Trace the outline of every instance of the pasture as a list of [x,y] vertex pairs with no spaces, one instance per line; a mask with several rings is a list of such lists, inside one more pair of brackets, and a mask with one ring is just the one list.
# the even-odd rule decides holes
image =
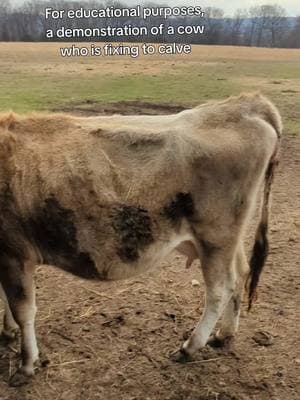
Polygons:
[[[259,286],[258,299],[249,315],[244,304],[239,333],[231,346],[223,349],[204,348],[190,364],[174,364],[169,358],[196,323],[203,308],[203,287],[201,273],[196,262],[186,271],[183,257],[173,254],[161,264],[145,275],[121,282],[86,282],[47,266],[39,266],[36,276],[38,312],[36,326],[43,364],[31,384],[20,388],[9,388],[7,383],[18,362],[17,346],[14,342],[7,348],[0,342],[0,400],[53,400],[101,399],[116,400],[264,400],[299,399],[300,354],[299,319],[300,286],[299,258],[300,226],[299,219],[300,177],[300,50],[291,50],[198,46],[194,46],[191,54],[183,56],[150,56],[133,59],[126,57],[62,59],[59,55],[59,44],[0,43],[0,112],[12,109],[17,112],[56,111],[87,115],[118,113],[170,113],[214,99],[220,99],[244,91],[261,90],[277,105],[283,117],[284,131],[281,160],[273,190],[272,216],[270,226],[270,255]],[[253,236],[248,235],[247,243],[252,246]],[[195,278],[201,285],[191,285]],[[4,311],[0,304],[0,317]]]

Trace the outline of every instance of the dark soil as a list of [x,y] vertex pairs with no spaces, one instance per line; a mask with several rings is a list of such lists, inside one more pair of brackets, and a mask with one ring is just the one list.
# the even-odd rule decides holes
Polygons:
[[168,104],[164,103],[160,104],[147,102],[137,101],[121,101],[113,103],[104,104],[95,102],[92,100],[87,99],[84,103],[75,103],[69,104],[62,108],[52,110],[58,112],[66,112],[78,115],[90,116],[97,115],[109,115],[114,114],[135,115],[139,114],[148,115],[167,114],[176,113],[184,110],[184,107],[180,105]]

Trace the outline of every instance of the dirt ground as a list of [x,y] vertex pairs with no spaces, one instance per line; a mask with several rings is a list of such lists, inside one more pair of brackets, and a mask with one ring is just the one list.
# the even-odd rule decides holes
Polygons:
[[[163,263],[145,275],[124,282],[87,282],[60,272],[52,267],[40,266],[36,277],[38,310],[36,329],[43,360],[50,363],[40,369],[30,384],[20,388],[10,388],[7,382],[18,363],[17,344],[13,342],[8,349],[0,345],[0,400],[77,400],[81,399],[122,400],[295,400],[300,398],[300,341],[299,337],[300,271],[299,259],[300,225],[299,213],[300,187],[300,137],[295,134],[284,137],[282,145],[282,158],[274,185],[270,239],[270,254],[259,288],[259,297],[252,312],[248,315],[244,303],[239,334],[230,348],[216,350],[208,347],[198,354],[193,362],[182,365],[171,362],[168,355],[177,349],[199,319],[203,308],[204,288],[197,262],[187,271],[184,266],[184,259],[174,253]],[[112,105],[100,108],[91,103],[74,105],[72,109],[65,110],[79,114],[110,113],[115,111],[127,113],[165,113],[179,111],[170,106],[156,106],[132,102]],[[192,278],[200,281],[200,286],[192,286]],[[258,340],[265,335],[268,341]]]

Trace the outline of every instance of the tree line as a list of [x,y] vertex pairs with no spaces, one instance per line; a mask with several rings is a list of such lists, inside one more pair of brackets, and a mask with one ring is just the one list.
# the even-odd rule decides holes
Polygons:
[[[254,6],[247,9],[237,9],[233,17],[226,17],[224,12],[221,8],[213,7],[204,8],[205,14],[203,18],[195,17],[174,17],[167,19],[160,17],[154,17],[144,20],[130,17],[113,19],[114,18],[88,19],[64,19],[59,20],[45,19],[45,8],[50,7],[54,9],[77,9],[81,7],[95,9],[111,6],[121,8],[127,6],[120,1],[110,0],[93,0],[83,1],[61,0],[50,1],[32,0],[26,1],[21,5],[13,7],[9,0],[1,0],[0,7],[0,41],[59,41],[59,38],[47,39],[45,33],[48,28],[55,31],[62,26],[72,29],[77,28],[88,29],[111,26],[121,27],[125,25],[144,26],[149,27],[163,23],[166,27],[170,24],[176,28],[180,25],[187,26],[205,25],[204,34],[170,35],[163,34],[154,36],[149,33],[143,37],[117,37],[116,41],[170,42],[198,44],[227,45],[232,45],[266,47],[277,47],[300,48],[300,17],[288,17],[285,9],[278,4]],[[158,7],[158,4],[145,3],[145,6]],[[108,40],[93,37],[86,40]]]

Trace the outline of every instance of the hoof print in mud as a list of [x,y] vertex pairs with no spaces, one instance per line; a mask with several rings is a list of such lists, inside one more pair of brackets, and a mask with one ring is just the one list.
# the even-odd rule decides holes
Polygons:
[[269,346],[273,345],[274,341],[274,338],[270,333],[262,331],[257,331],[252,337],[253,340],[260,346]]
[[9,386],[14,387],[19,387],[30,383],[33,377],[33,375],[25,375],[21,370],[17,370],[14,375],[13,374],[9,380]]

